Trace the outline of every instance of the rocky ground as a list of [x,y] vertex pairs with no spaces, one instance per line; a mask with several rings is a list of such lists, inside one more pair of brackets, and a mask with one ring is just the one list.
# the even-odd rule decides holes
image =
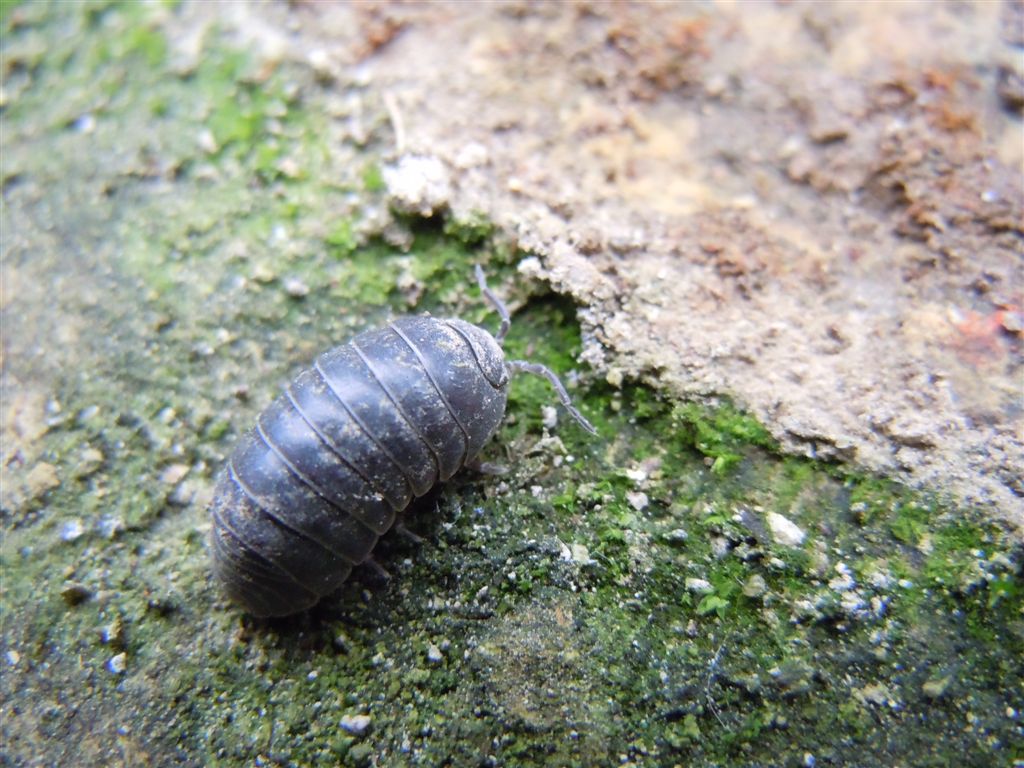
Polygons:
[[[0,3],[2,468],[0,763],[111,765],[1015,765],[1024,759],[1024,642],[1021,318],[1024,6],[1020,3],[222,3]],[[386,538],[377,553],[392,579],[362,571],[313,612],[282,622],[255,622],[227,603],[209,577],[207,507],[217,475],[238,437],[287,381],[321,350],[402,311],[448,313],[496,327],[469,276],[479,261],[515,313],[507,351],[557,369],[600,435],[592,439],[556,409],[544,382],[515,379],[506,422],[483,458],[507,466],[505,476],[459,475],[409,515],[424,545]]]

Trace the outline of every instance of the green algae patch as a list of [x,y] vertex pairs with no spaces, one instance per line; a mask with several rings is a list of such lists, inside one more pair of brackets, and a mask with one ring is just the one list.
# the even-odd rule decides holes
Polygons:
[[[12,764],[353,765],[379,764],[644,765],[854,764],[866,754],[907,765],[1000,765],[1020,756],[1024,633],[1020,546],[969,508],[839,466],[780,455],[764,427],[725,400],[680,403],[635,382],[615,389],[577,362],[583,339],[573,303],[518,275],[519,254],[484,219],[402,219],[386,212],[378,137],[356,141],[330,119],[328,88],[301,67],[263,63],[210,30],[194,65],[181,67],[168,27],[178,11],[174,4],[29,4],[4,11],[5,131],[3,230],[12,250],[5,276],[17,282],[5,311],[1,677],[5,759]],[[551,366],[600,435],[591,437],[566,415],[545,380],[521,374],[511,384],[508,417],[482,457],[504,474],[463,473],[413,506],[406,522],[426,543],[387,536],[374,555],[392,574],[387,581],[365,568],[311,613],[278,622],[253,622],[224,601],[209,576],[206,508],[216,476],[235,441],[287,380],[323,350],[404,311],[456,315],[495,330],[498,320],[471,278],[476,262],[515,311],[506,353]]]
[[764,426],[729,403],[724,403],[712,408],[700,403],[690,402],[677,405],[671,411],[670,418],[695,449],[712,460],[711,469],[717,474],[724,474],[742,460],[744,450],[751,446],[756,446],[771,449],[776,448],[775,442]]

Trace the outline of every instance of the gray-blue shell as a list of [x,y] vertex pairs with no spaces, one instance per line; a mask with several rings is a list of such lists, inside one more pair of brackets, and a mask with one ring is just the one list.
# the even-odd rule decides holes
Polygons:
[[368,331],[318,357],[258,418],[256,426],[242,437],[218,483],[212,507],[213,570],[228,595],[252,615],[263,617],[289,615],[309,608],[341,585],[356,564],[363,563],[401,510],[474,459],[499,426],[505,414],[509,373],[502,349],[491,334],[462,320],[403,316],[386,327]]

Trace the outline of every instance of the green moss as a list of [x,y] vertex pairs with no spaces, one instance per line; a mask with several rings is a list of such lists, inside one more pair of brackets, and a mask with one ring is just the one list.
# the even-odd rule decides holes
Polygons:
[[[576,361],[583,343],[574,305],[514,271],[520,255],[483,221],[399,220],[386,241],[367,227],[363,210],[382,210],[378,158],[346,146],[325,147],[328,93],[310,72],[281,63],[270,72],[211,30],[195,72],[168,72],[160,7],[145,4],[32,7],[33,24],[4,34],[47,33],[53,49],[32,64],[34,81],[5,112],[7,163],[36,182],[44,201],[9,190],[1,216],[30,217],[66,210],[31,260],[82,285],[55,310],[77,343],[58,345],[29,372],[18,355],[5,362],[27,381],[47,381],[47,431],[5,470],[4,486],[22,490],[5,506],[1,601],[4,652],[5,749],[18,759],[109,764],[130,748],[160,764],[248,765],[269,760],[301,765],[370,763],[375,755],[424,764],[594,765],[621,754],[634,764],[802,764],[805,751],[834,764],[853,764],[868,754],[921,765],[1004,764],[1020,727],[1004,713],[1022,698],[1020,551],[1007,534],[960,505],[836,466],[781,455],[764,428],[727,401],[679,402],[636,382],[615,390]],[[233,442],[290,376],[323,349],[395,313],[419,311],[456,315],[495,329],[497,320],[472,280],[472,264],[483,264],[493,287],[517,308],[506,346],[510,357],[540,361],[559,373],[599,435],[591,438],[559,408],[556,427],[545,427],[544,408],[557,402],[544,379],[518,375],[511,384],[508,417],[482,457],[508,469],[501,477],[463,472],[409,512],[406,522],[429,542],[421,547],[387,536],[374,555],[393,573],[387,584],[362,570],[310,614],[279,622],[252,622],[226,604],[209,578],[205,503]],[[808,534],[798,549],[775,544],[765,524],[770,512],[785,515]],[[32,496],[27,476],[40,461],[52,465],[60,484]],[[370,715],[371,729],[360,737],[339,730],[342,716]],[[72,606],[62,595],[69,581],[86,588],[88,598]],[[924,683],[949,678],[941,700],[928,699]],[[41,316],[14,296],[10,317]],[[90,134],[72,126],[97,103]],[[120,651],[127,655],[123,675],[107,666]],[[70,209],[61,195],[94,202]],[[103,631],[117,622],[124,630],[112,641]],[[195,139],[209,127],[216,147]]]
[[444,220],[443,233],[456,241],[468,246],[474,246],[479,245],[495,235],[495,228],[493,224],[483,213],[474,212],[463,218],[448,218]]
[[362,175],[362,182],[364,191],[374,194],[384,192],[386,188],[383,177],[380,165],[376,163],[367,163],[364,167]]
[[744,450],[751,445],[774,450],[775,444],[768,431],[754,419],[738,410],[732,405],[726,402],[715,408],[696,403],[680,403],[672,409],[670,417],[683,438],[704,455],[712,459],[712,471],[720,475],[726,474],[742,460]]

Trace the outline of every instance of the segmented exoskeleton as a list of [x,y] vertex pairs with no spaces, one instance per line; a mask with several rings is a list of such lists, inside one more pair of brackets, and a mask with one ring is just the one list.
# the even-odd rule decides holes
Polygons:
[[510,324],[507,308],[487,287],[482,270],[476,266],[477,284],[502,317],[497,335],[458,319],[439,319],[427,316],[401,317],[385,327],[367,331],[318,357],[311,367],[298,375],[240,440],[217,484],[212,509],[213,571],[232,599],[256,617],[282,616],[305,610],[339,587],[354,566],[367,560],[379,537],[390,529],[397,513],[475,459],[504,419],[510,373],[521,371],[546,376],[573,417],[592,433],[596,431],[574,407],[557,376],[544,366],[524,361],[506,361],[501,346]]

